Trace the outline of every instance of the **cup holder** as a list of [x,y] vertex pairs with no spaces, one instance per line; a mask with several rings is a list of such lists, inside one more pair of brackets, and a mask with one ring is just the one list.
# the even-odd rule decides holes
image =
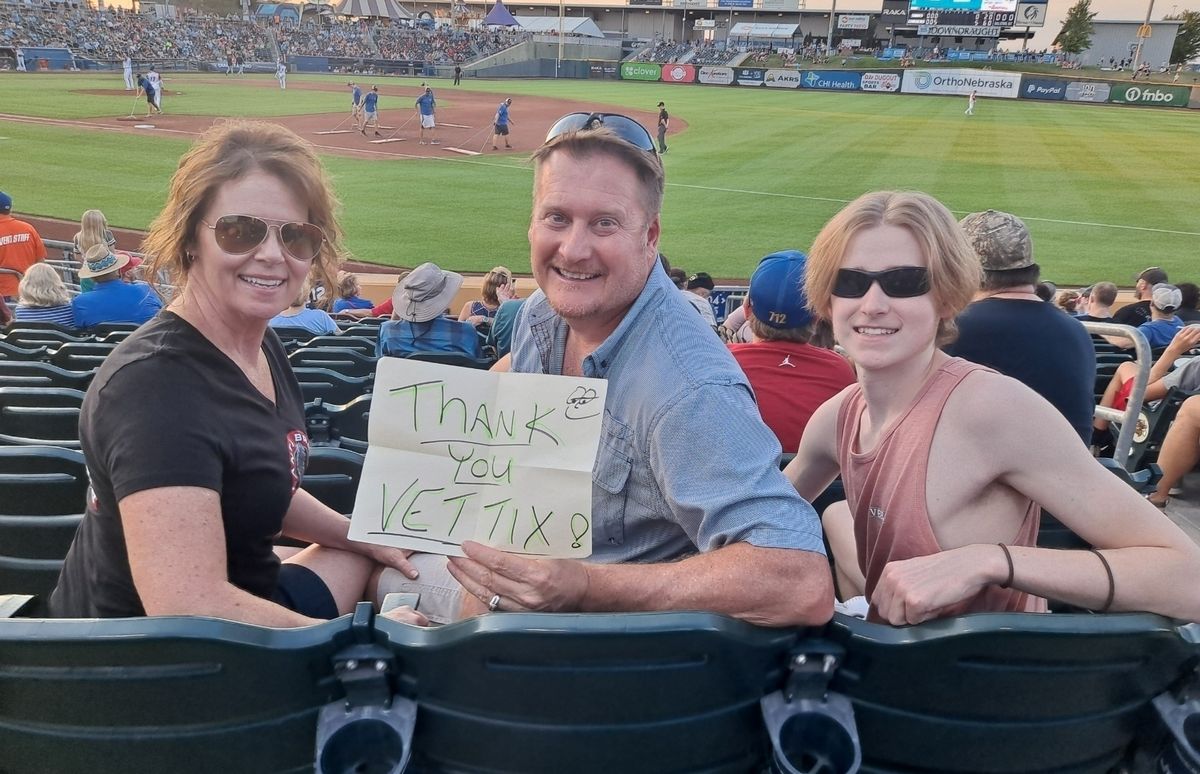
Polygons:
[[1154,704],[1169,732],[1170,736],[1164,749],[1158,759],[1155,771],[1161,774],[1200,774],[1200,701],[1194,701],[1179,703],[1164,693],[1154,699]]
[[773,748],[772,773],[777,774],[856,774],[861,764],[861,751],[852,708],[849,701],[843,696],[830,693],[824,700],[800,699],[787,702],[780,691],[764,697],[761,703],[764,717]]
[[396,697],[389,708],[370,706],[347,709],[344,702],[334,702],[322,708],[318,721],[316,768],[317,774],[398,774],[405,770],[411,753],[411,745],[416,713],[416,703]]

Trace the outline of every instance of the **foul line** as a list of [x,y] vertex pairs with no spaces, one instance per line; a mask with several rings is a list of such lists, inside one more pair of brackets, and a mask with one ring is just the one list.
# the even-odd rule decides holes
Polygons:
[[[675,183],[666,183],[667,187],[676,187],[724,193],[729,193],[841,204],[847,204],[853,200],[836,198],[809,196],[785,193],[769,192]],[[1019,215],[1022,220],[1029,221],[1105,228],[1188,236],[1200,236],[1200,232],[1185,231],[1147,227],[1047,218]],[[956,215],[967,215],[968,211],[949,210]]]

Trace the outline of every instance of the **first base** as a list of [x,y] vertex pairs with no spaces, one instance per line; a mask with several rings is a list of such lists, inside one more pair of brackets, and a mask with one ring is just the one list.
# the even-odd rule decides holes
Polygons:
[[405,141],[405,138],[382,138],[384,139],[379,139],[369,140],[373,144],[379,144]]
[[142,129],[154,129],[156,126],[149,124],[136,124],[133,128]]
[[320,135],[328,135],[345,133],[349,133],[354,130],[327,130],[323,131],[314,131],[313,134]]
[[470,156],[481,155],[481,153],[476,151],[454,147],[445,147],[444,150]]

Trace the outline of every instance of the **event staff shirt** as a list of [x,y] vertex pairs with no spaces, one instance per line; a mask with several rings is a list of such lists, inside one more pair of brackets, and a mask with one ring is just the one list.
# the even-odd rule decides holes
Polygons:
[[[10,215],[0,215],[0,268],[12,269],[23,274],[28,268],[46,257],[45,246],[39,234],[33,226]],[[18,292],[19,277],[5,272],[0,274],[0,297],[15,298]]]

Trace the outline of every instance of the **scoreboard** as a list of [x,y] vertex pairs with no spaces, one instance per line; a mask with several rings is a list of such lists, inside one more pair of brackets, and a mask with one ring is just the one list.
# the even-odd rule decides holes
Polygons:
[[957,9],[951,10],[919,7],[920,0],[914,0],[910,5],[907,24],[912,25],[934,25],[1008,28],[1014,25],[1016,18],[1014,1],[1012,10],[963,10]]

